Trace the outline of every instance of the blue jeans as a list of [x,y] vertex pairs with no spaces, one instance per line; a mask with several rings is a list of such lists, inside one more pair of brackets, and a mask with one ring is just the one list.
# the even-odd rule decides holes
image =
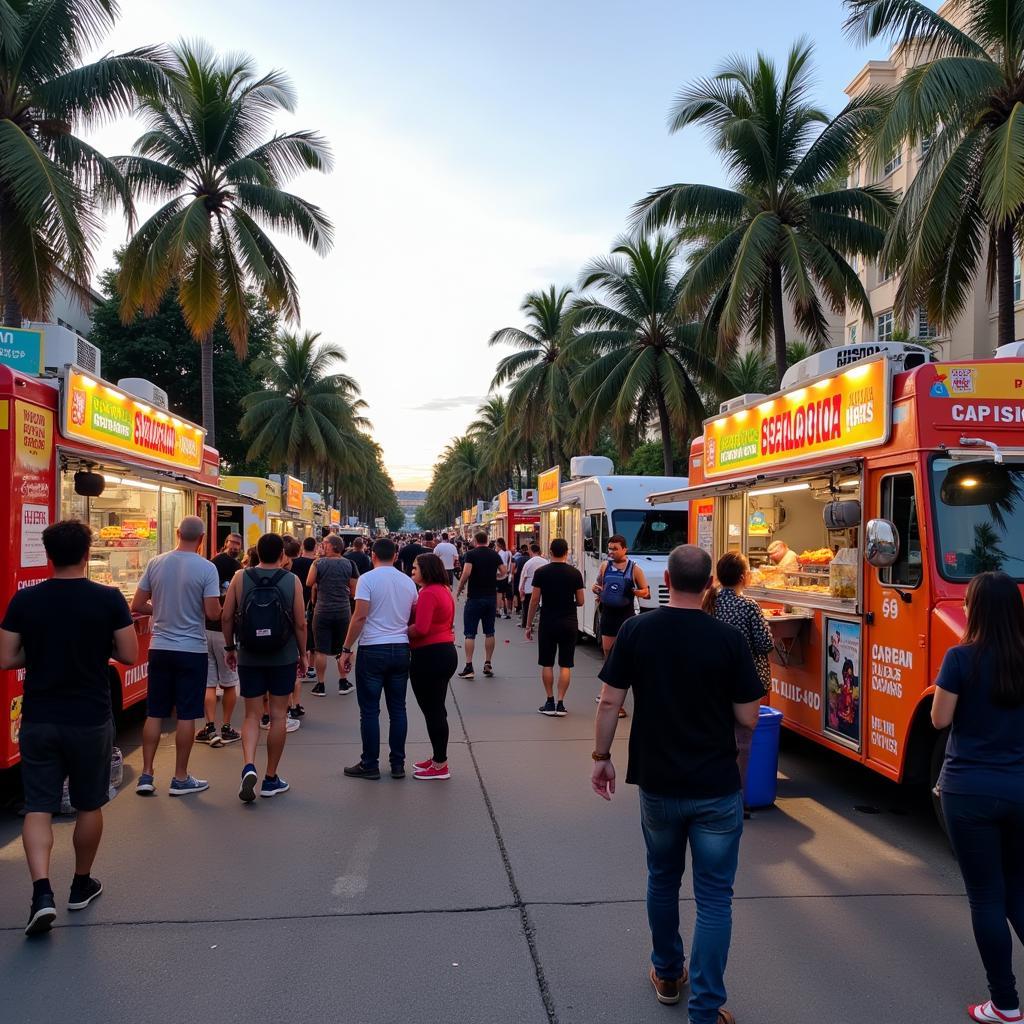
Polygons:
[[690,959],[690,996],[688,1007],[690,1024],[715,1024],[718,1009],[726,1002],[724,979],[732,928],[731,905],[743,819],[742,793],[738,792],[721,798],[691,799],[662,796],[640,790],[642,825],[647,851],[648,874],[647,910],[653,945],[652,962],[657,975],[668,980],[681,977],[684,967],[684,947],[679,931],[679,891],[685,867],[686,847],[689,842],[693,866],[693,884],[696,903],[696,920]]
[[389,716],[389,733],[390,761],[392,766],[404,765],[407,730],[406,698],[410,661],[410,647],[406,644],[382,644],[367,646],[360,645],[355,662],[356,693],[360,711],[360,728],[362,743],[361,764],[368,769],[376,769],[379,764],[380,740],[380,700],[383,692]]

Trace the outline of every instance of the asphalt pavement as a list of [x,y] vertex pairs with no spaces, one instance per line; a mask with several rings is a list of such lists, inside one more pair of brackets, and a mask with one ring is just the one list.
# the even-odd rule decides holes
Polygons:
[[[686,1021],[685,1008],[657,1005],[648,980],[649,943],[644,906],[645,870],[636,791],[622,783],[611,805],[594,796],[588,783],[599,653],[582,646],[565,718],[543,718],[534,651],[514,622],[498,622],[497,678],[468,681],[455,680],[450,701],[452,780],[445,782],[347,780],[341,770],[360,756],[355,696],[306,697],[304,726],[289,737],[281,769],[292,792],[245,807],[237,799],[241,746],[194,750],[192,772],[211,781],[209,792],[176,800],[165,795],[172,764],[171,738],[166,736],[157,760],[158,796],[144,801],[132,792],[141,761],[138,716],[119,733],[125,756],[125,786],[106,811],[106,832],[95,870],[106,892],[84,913],[60,912],[56,929],[39,941],[22,937],[30,893],[15,814],[0,816],[0,1021],[16,1024],[215,1019],[219,1022],[343,1021],[347,1024],[406,1024],[409,1020],[557,1024]],[[733,942],[728,975],[729,1005],[741,1024],[872,1024],[909,1018],[940,1024],[965,1020],[965,1004],[987,998],[959,874],[926,801],[810,744],[785,738],[777,805],[746,822],[736,887]],[[57,820],[52,877],[60,909],[72,874],[70,819]],[[430,756],[422,719],[410,693],[409,763]],[[630,720],[620,722],[613,754],[622,778]],[[687,946],[695,908],[687,879],[680,899]]]

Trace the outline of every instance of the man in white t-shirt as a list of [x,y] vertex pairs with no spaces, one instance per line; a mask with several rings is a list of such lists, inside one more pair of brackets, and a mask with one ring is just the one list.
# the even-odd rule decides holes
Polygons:
[[456,569],[459,561],[458,554],[458,550],[455,545],[450,542],[449,533],[442,533],[441,542],[436,545],[434,552],[441,560],[448,575],[449,585],[454,583]]
[[405,777],[405,744],[407,732],[406,698],[410,657],[408,626],[418,590],[410,578],[393,566],[397,550],[393,541],[382,537],[372,545],[373,571],[359,576],[355,596],[356,604],[339,661],[339,671],[344,678],[352,669],[354,645],[358,642],[358,657],[355,662],[356,692],[360,710],[360,729],[363,749],[359,763],[344,769],[344,774],[351,778],[379,779],[380,731],[379,723],[381,694],[385,697],[390,720],[389,737],[391,776],[397,780]]
[[533,578],[538,568],[549,563],[541,554],[541,549],[539,543],[533,542],[530,546],[530,557],[524,565],[520,577],[521,623],[522,628],[526,628],[528,610],[533,587]]

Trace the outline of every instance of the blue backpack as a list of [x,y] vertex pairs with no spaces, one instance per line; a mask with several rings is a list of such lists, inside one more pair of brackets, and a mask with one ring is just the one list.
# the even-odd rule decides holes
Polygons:
[[621,571],[616,569],[613,562],[607,562],[603,577],[600,599],[602,606],[610,608],[623,608],[631,605],[634,597],[633,574],[633,564],[631,560],[627,560],[626,568]]

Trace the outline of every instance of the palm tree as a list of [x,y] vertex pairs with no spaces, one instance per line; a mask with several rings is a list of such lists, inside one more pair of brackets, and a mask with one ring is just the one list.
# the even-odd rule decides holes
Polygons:
[[93,245],[100,227],[95,207],[119,199],[131,219],[133,212],[131,194],[115,165],[75,133],[130,110],[140,89],[156,93],[165,86],[162,49],[147,46],[81,66],[82,58],[98,44],[119,14],[116,0],[65,0],[61,3],[3,0],[0,4],[0,284],[4,324],[20,327],[23,319],[48,319],[54,288],[60,280],[85,302],[89,293]]
[[507,487],[512,485],[513,465],[516,460],[518,446],[521,440],[521,432],[515,419],[509,416],[507,399],[500,395],[491,395],[476,408],[477,418],[467,427],[467,435],[477,441],[481,448],[485,466],[490,473]]
[[311,470],[335,463],[362,462],[355,435],[369,424],[362,414],[366,404],[359,396],[359,387],[353,378],[334,371],[334,365],[347,359],[340,345],[320,344],[320,334],[306,332],[301,337],[286,333],[277,340],[273,357],[254,364],[253,370],[267,381],[266,389],[246,395],[242,402],[244,413],[239,423],[240,435],[251,439],[247,459],[265,457],[271,465],[288,468],[299,478],[303,465]]
[[1020,229],[1024,207],[1024,5],[1018,0],[960,0],[955,9],[960,28],[916,0],[847,0],[847,31],[863,41],[888,36],[915,64],[882,100],[883,115],[871,147],[877,165],[904,146],[929,142],[927,153],[896,214],[883,255],[883,263],[901,271],[895,306],[904,322],[910,322],[917,307],[926,307],[930,323],[949,330],[963,313],[983,256],[988,263],[989,289],[997,285],[998,345],[1014,341],[1014,257],[1021,247]]
[[870,186],[852,188],[838,183],[876,109],[871,102],[854,100],[832,120],[810,102],[812,45],[802,40],[792,47],[781,79],[775,63],[761,53],[753,63],[734,57],[712,78],[699,80],[681,93],[669,120],[673,133],[693,124],[704,124],[725,163],[733,188],[676,183],[656,190],[634,206],[636,221],[648,229],[670,224],[677,226],[686,240],[701,239],[705,242],[691,260],[681,298],[683,313],[705,316],[705,331],[716,336],[727,354],[746,331],[765,348],[773,341],[778,379],[786,369],[785,303],[787,298],[801,333],[821,346],[829,341],[823,299],[839,314],[849,302],[871,318],[870,299],[848,259],[854,255],[876,258],[884,243],[884,229],[896,204],[887,190]]
[[602,298],[580,298],[572,308],[578,333],[566,352],[582,366],[571,389],[585,425],[593,437],[607,415],[621,438],[623,430],[643,430],[656,417],[662,443],[665,476],[673,475],[673,432],[685,441],[685,435],[699,429],[705,414],[701,388],[716,377],[714,364],[699,347],[699,326],[683,321],[678,312],[684,280],[677,271],[674,244],[660,236],[617,243],[610,256],[593,260],[580,276],[580,289],[598,287]]
[[755,349],[749,349],[744,352],[735,354],[725,369],[723,384],[718,397],[722,401],[745,394],[770,394],[777,389],[778,383],[773,362],[767,361],[763,354]]
[[203,43],[180,43],[172,49],[174,89],[166,96],[148,96],[139,112],[148,129],[135,143],[133,155],[115,160],[135,193],[164,203],[139,229],[125,250],[119,282],[122,316],[127,323],[139,308],[148,314],[156,310],[163,295],[174,285],[190,331],[202,347],[203,423],[213,443],[212,329],[221,313],[239,358],[245,355],[249,325],[246,290],[256,292],[276,311],[297,322],[299,314],[298,288],[290,266],[263,229],[268,227],[298,236],[322,256],[332,245],[332,225],[323,210],[282,188],[289,178],[306,169],[329,171],[331,164],[328,146],[320,134],[308,130],[268,135],[273,115],[294,110],[296,98],[288,77],[278,70],[259,76],[250,57],[234,55],[219,58]]
[[[562,352],[571,336],[571,322],[565,307],[572,292],[570,288],[558,289],[553,285],[545,291],[528,293],[520,308],[526,314],[527,327],[505,327],[493,333],[489,340],[490,345],[508,345],[518,350],[499,361],[491,386],[492,390],[509,383],[508,415],[517,421],[526,437],[543,437],[546,447],[549,467],[560,461],[563,442],[570,425],[569,376]],[[527,462],[532,461],[532,452],[527,453]]]

